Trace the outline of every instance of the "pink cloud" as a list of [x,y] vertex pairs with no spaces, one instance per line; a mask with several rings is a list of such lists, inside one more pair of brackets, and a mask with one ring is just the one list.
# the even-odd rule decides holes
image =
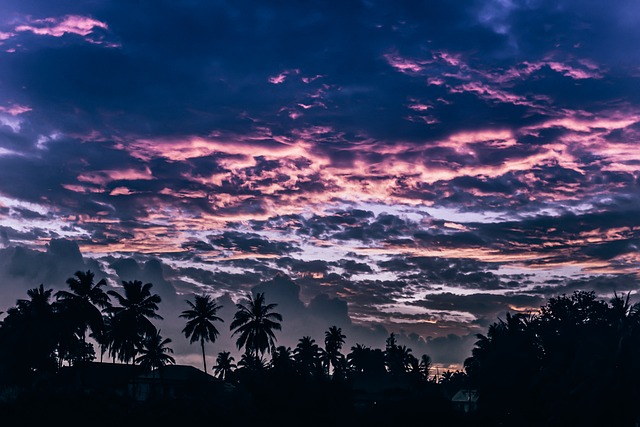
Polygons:
[[66,34],[76,34],[82,36],[86,36],[90,34],[97,28],[108,29],[107,24],[92,18],[75,15],[68,15],[61,18],[53,18],[53,17],[41,19],[29,20],[28,24],[18,25],[14,31],[23,32],[28,31],[38,35],[46,35],[56,37],[60,37]]
[[287,78],[290,74],[299,74],[301,70],[295,69],[291,69],[293,70],[286,70],[275,76],[270,77],[269,76],[268,81],[273,84],[280,84],[284,83]]
[[12,116],[16,116],[27,112],[32,110],[30,107],[16,104],[13,104],[7,107],[1,106],[0,107],[0,113],[6,113]]
[[323,75],[319,75],[319,74],[312,77],[302,77],[301,79],[304,83],[308,84],[320,78],[326,77]]
[[453,54],[443,51],[432,52],[435,60],[438,60],[450,66],[459,67],[462,63],[460,55]]
[[530,97],[513,94],[506,90],[497,88],[487,83],[483,83],[479,81],[471,81],[473,82],[464,83],[458,86],[449,87],[450,93],[459,93],[470,92],[474,93],[481,98],[487,100],[526,106],[546,113],[548,108],[549,100],[543,96],[534,96]]
[[384,57],[388,64],[400,72],[406,74],[412,74],[421,72],[424,68],[428,61],[419,61],[401,57],[395,54],[385,54]]
[[415,111],[425,111],[433,107],[430,106],[425,104],[419,103],[415,103],[410,105],[409,104],[409,108]]
[[583,59],[576,61],[580,66],[574,66],[563,62],[551,60],[547,60],[535,62],[530,62],[526,61],[516,67],[513,67],[499,74],[495,73],[491,74],[491,79],[498,83],[508,82],[517,79],[523,79],[540,70],[545,67],[549,67],[552,70],[566,76],[577,80],[591,78],[597,79],[602,77],[599,67],[593,62],[588,60]]
[[280,84],[284,82],[286,80],[287,74],[288,73],[284,72],[276,76],[270,77],[268,79],[269,82],[273,84]]
[[155,179],[148,167],[142,170],[129,169],[117,170],[105,170],[88,172],[81,174],[77,177],[78,181],[99,185],[105,185],[113,181],[126,180],[150,180]]
[[558,62],[550,61],[545,63],[553,70],[566,76],[575,79],[600,78],[603,76],[593,68],[587,69],[589,70],[575,68],[571,66]]

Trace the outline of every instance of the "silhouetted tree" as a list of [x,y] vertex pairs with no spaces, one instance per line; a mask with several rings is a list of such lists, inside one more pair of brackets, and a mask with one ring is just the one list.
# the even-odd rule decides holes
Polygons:
[[11,382],[21,382],[28,381],[35,374],[55,371],[58,366],[56,356],[59,334],[58,326],[59,324],[54,305],[50,301],[53,289],[45,289],[41,283],[40,287],[27,290],[28,299],[17,299],[15,307],[8,308],[7,315],[2,323],[2,350],[0,354],[0,364],[4,369],[7,380]]
[[315,341],[309,336],[303,336],[299,341],[296,347],[293,351],[293,357],[300,373],[304,376],[319,376],[322,372],[322,353],[320,348]]
[[238,368],[244,371],[248,371],[254,373],[265,370],[265,363],[263,359],[259,356],[254,353],[246,352],[241,355],[240,361],[238,363]]
[[356,346],[351,347],[351,351],[347,356],[348,367],[351,373],[378,376],[386,373],[385,360],[384,352],[380,349],[373,349],[364,345],[356,343]]
[[245,302],[236,304],[238,310],[235,314],[234,319],[230,325],[230,329],[233,330],[232,336],[239,334],[236,344],[238,349],[245,347],[247,353],[251,353],[257,358],[258,354],[262,355],[270,350],[275,344],[276,340],[274,330],[280,330],[281,326],[282,316],[278,313],[273,311],[278,304],[266,304],[265,301],[264,293],[258,293],[254,298],[251,294],[247,294]]
[[397,343],[397,340],[393,331],[386,340],[386,345],[384,354],[386,369],[393,375],[399,375],[405,372],[405,366],[406,348],[402,349]]
[[447,399],[451,399],[460,389],[467,389],[471,387],[468,375],[464,371],[458,370],[445,370],[439,377],[437,381],[440,386],[441,386],[442,392]]
[[152,283],[147,283],[143,285],[141,281],[136,280],[132,281],[123,281],[124,295],[112,290],[107,293],[115,298],[121,306],[112,306],[107,310],[113,314],[111,325],[111,352],[126,363],[134,359],[145,338],[156,333],[156,329],[150,319],[163,319],[156,312],[161,299],[159,295],[151,293]]
[[285,376],[290,375],[295,372],[295,369],[292,348],[283,346],[279,346],[272,350],[272,357],[270,365],[271,369],[276,373]]
[[111,344],[112,332],[112,325],[113,313],[107,313],[103,315],[102,326],[99,330],[91,332],[90,337],[94,339],[100,348],[100,362],[103,362],[103,357],[106,352]]
[[140,355],[135,359],[135,363],[139,364],[145,369],[150,371],[157,368],[170,364],[175,364],[175,359],[168,354],[173,352],[173,350],[166,346],[173,341],[169,338],[163,339],[159,329],[154,333],[146,336],[142,342],[142,344],[138,351]]
[[344,376],[345,360],[344,355],[341,354],[340,351],[345,342],[346,336],[342,333],[342,329],[336,326],[331,326],[325,333],[325,350],[328,360],[327,373],[331,372],[329,367],[333,366],[333,372],[335,377],[340,377]]
[[217,311],[222,308],[212,299],[210,295],[196,295],[193,302],[187,300],[190,309],[183,311],[180,317],[188,319],[185,327],[182,331],[186,337],[190,339],[190,343],[200,340],[203,362],[203,369],[206,373],[205,342],[214,342],[219,334],[213,322],[218,321],[223,322],[225,321],[216,315]]
[[[530,320],[526,315],[520,313],[513,315],[507,312],[505,321],[501,319],[489,327],[486,335],[478,334],[478,338],[472,351],[472,356],[465,361],[464,365],[472,385],[478,388],[483,407],[488,411],[510,413],[534,410],[531,400],[522,397],[531,391],[534,375],[541,369],[542,355],[541,347]],[[504,392],[508,390],[519,390],[519,394]]]
[[214,365],[213,370],[216,376],[221,379],[228,381],[232,375],[233,371],[237,366],[234,362],[235,358],[227,351],[223,351],[218,353],[216,360],[216,365]]
[[69,278],[66,282],[69,287],[70,291],[62,290],[55,293],[56,300],[60,302],[60,308],[63,314],[70,317],[71,324],[74,325],[82,342],[86,343],[86,332],[89,327],[93,333],[98,332],[103,326],[103,319],[102,310],[110,307],[109,296],[102,288],[106,283],[104,278],[94,284],[94,273],[90,271],[77,271],[73,277]]
[[432,364],[431,357],[424,353],[421,357],[418,367],[421,375],[424,380],[429,380],[430,372]]

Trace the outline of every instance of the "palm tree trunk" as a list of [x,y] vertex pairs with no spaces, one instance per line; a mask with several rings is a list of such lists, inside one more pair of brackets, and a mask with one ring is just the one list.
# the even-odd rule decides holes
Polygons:
[[201,344],[202,352],[203,362],[204,372],[206,373],[207,371],[206,366],[206,362],[204,346],[204,341],[205,340],[201,339]]

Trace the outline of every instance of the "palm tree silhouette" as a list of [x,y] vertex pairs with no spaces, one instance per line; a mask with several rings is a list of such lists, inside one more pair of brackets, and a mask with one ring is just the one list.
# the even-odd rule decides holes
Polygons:
[[169,338],[163,339],[159,329],[153,334],[148,335],[143,341],[139,351],[140,355],[135,359],[135,363],[139,364],[145,369],[150,371],[157,368],[170,364],[175,364],[175,359],[168,354],[174,351],[166,345],[173,341]]
[[432,362],[431,357],[424,353],[421,357],[418,367],[419,370],[422,378],[427,381],[429,378]]
[[215,321],[225,322],[220,317],[216,316],[217,311],[222,308],[213,301],[209,295],[195,295],[194,302],[186,301],[191,308],[182,312],[179,317],[188,319],[185,327],[182,331],[185,335],[185,337],[190,339],[190,344],[199,340],[201,345],[204,372],[207,371],[204,345],[206,341],[216,342],[215,341],[219,333],[213,323]]
[[236,344],[238,349],[245,347],[246,353],[250,353],[257,358],[259,353],[263,355],[275,346],[276,337],[273,330],[281,330],[281,326],[282,316],[278,313],[272,311],[278,304],[266,304],[265,301],[264,293],[258,293],[254,298],[249,292],[244,303],[239,303],[235,305],[239,310],[235,313],[233,322],[230,325],[230,329],[233,330],[232,336],[239,334]]
[[95,335],[103,326],[103,321],[102,310],[110,306],[108,294],[100,288],[107,285],[104,278],[94,284],[94,273],[90,271],[77,271],[74,276],[70,278],[66,281],[71,291],[61,290],[55,293],[56,300],[60,302],[62,311],[68,315],[72,324],[76,327],[83,345],[86,341],[86,332],[88,327]]
[[373,349],[363,344],[356,343],[356,346],[351,347],[351,351],[347,356],[347,362],[351,372],[358,374],[373,375],[378,375],[386,373],[385,362],[385,355],[383,351],[377,348]]
[[310,336],[303,336],[299,341],[296,347],[293,351],[293,357],[301,374],[307,376],[315,376],[322,371],[322,366],[321,362],[322,350]]
[[341,349],[345,342],[346,337],[342,332],[341,328],[332,325],[325,333],[325,351],[328,359],[327,374],[329,374],[329,369],[332,365],[334,374],[338,373],[343,374],[342,372],[345,362],[344,357],[340,352]]
[[100,347],[100,362],[103,362],[103,357],[107,350],[111,344],[112,336],[112,325],[113,313],[107,313],[102,315],[102,327],[98,330],[92,332],[89,336],[95,340]]
[[255,374],[256,373],[263,370],[265,367],[265,363],[263,359],[259,356],[253,353],[246,352],[241,355],[240,361],[238,363],[238,367]]
[[29,300],[22,299],[18,299],[16,303],[16,308],[21,312],[32,316],[47,315],[53,312],[53,308],[50,302],[51,294],[52,296],[53,289],[45,290],[43,284],[40,284],[39,287],[27,290],[27,295],[29,296]]
[[116,291],[110,290],[108,294],[116,298],[120,306],[113,306],[107,310],[113,314],[112,324],[111,351],[126,363],[134,359],[145,338],[156,333],[156,329],[150,319],[163,319],[156,312],[161,299],[159,295],[151,293],[152,283],[147,283],[143,285],[141,281],[136,280],[132,281],[123,281],[124,296]]
[[216,365],[214,365],[213,370],[217,377],[223,380],[229,380],[230,377],[234,370],[237,366],[234,362],[235,358],[229,354],[231,353],[227,351],[219,352],[216,361]]
[[17,299],[15,307],[7,309],[7,317],[2,321],[3,330],[8,336],[3,343],[5,347],[4,352],[9,354],[12,366],[22,371],[16,374],[23,374],[54,369],[59,363],[56,359],[56,350],[59,354],[59,341],[61,333],[57,320],[55,306],[50,301],[54,289],[46,289],[41,283],[40,287],[27,290],[28,299]]
[[294,366],[294,362],[293,355],[292,351],[290,347],[283,346],[279,346],[272,350],[272,358],[270,363],[270,367],[277,373],[285,375],[293,373],[295,371]]

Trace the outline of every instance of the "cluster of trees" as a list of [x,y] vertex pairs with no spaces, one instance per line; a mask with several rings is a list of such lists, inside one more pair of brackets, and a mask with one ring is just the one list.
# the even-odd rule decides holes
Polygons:
[[[162,318],[158,313],[161,297],[151,292],[153,285],[135,280],[122,282],[122,293],[114,290],[104,291],[105,279],[96,282],[92,271],[78,271],[67,281],[68,289],[53,293],[53,289],[45,289],[43,285],[27,291],[28,299],[19,299],[14,307],[9,308],[0,326],[0,361],[0,384],[30,384],[37,378],[57,371],[65,364],[69,366],[97,359],[93,342],[86,341],[89,336],[98,344],[101,362],[105,355],[115,361],[138,364],[150,370],[168,364],[175,364],[169,338],[164,339],[152,320]],[[256,295],[247,294],[244,301],[239,302],[230,329],[237,338],[236,345],[243,353],[237,364],[230,352],[219,352],[213,371],[219,378],[229,381],[237,381],[242,374],[272,369],[276,372],[302,376],[341,379],[356,375],[376,375],[386,373],[396,376],[410,374],[417,380],[428,380],[431,361],[427,354],[417,359],[406,346],[398,345],[394,333],[388,337],[385,350],[371,348],[357,343],[346,356],[341,351],[346,339],[340,327],[332,326],[326,331],[323,347],[309,336],[302,337],[295,348],[276,345],[277,339],[275,333],[281,329],[282,316],[275,311],[277,304],[266,302],[263,292]],[[221,306],[208,295],[195,295],[192,300],[186,300],[186,308],[179,316],[186,320],[182,332],[187,340],[201,345],[203,368],[207,373],[205,346],[206,342],[215,342],[220,333],[215,325],[224,320],[216,315]],[[271,355],[270,361],[265,358],[266,353]]]
[[[237,310],[229,326],[241,356],[237,362],[228,350],[218,353],[215,365],[209,369],[221,380],[252,387],[255,395],[275,406],[281,401],[300,402],[301,396],[313,395],[318,403],[332,395],[332,404],[348,401],[350,386],[361,379],[409,384],[415,390],[431,390],[426,394],[413,394],[416,399],[450,398],[460,389],[476,390],[480,398],[475,420],[489,420],[496,425],[635,425],[640,419],[640,324],[640,305],[630,303],[630,296],[615,296],[607,301],[596,298],[595,292],[576,291],[571,295],[554,296],[536,312],[510,314],[489,326],[486,334],[480,334],[461,371],[445,372],[437,378],[430,375],[431,359],[426,355],[416,358],[410,349],[398,343],[393,333],[388,336],[384,350],[356,343],[346,355],[343,349],[346,337],[338,326],[331,326],[326,330],[323,343],[318,343],[310,336],[301,337],[294,349],[277,344],[276,332],[281,329],[282,316],[276,311],[277,304],[267,302],[263,293],[249,294],[236,305]],[[99,345],[100,361],[105,356],[123,363],[134,363],[149,369],[175,363],[170,343],[153,324],[153,319],[161,319],[157,309],[162,299],[152,292],[152,284],[135,281],[123,281],[122,293],[115,290],[104,291],[105,280],[95,282],[93,273],[79,271],[67,281],[68,289],[55,292],[41,286],[27,291],[28,299],[19,299],[0,323],[0,385],[34,384],[34,379],[59,370],[63,366],[96,359],[96,352],[89,338]],[[200,343],[203,368],[207,373],[205,344],[216,340],[220,333],[216,326],[224,321],[217,314],[221,307],[209,295],[194,295],[180,315],[185,323],[182,332],[189,343]]]
[[464,373],[454,378],[479,391],[481,410],[506,424],[517,425],[599,425],[636,426],[640,416],[640,305],[630,303],[629,294],[625,296],[616,295],[608,301],[598,299],[594,292],[576,291],[571,296],[563,295],[551,298],[537,313],[507,315],[490,326],[486,334],[479,334],[471,355],[464,363]]

